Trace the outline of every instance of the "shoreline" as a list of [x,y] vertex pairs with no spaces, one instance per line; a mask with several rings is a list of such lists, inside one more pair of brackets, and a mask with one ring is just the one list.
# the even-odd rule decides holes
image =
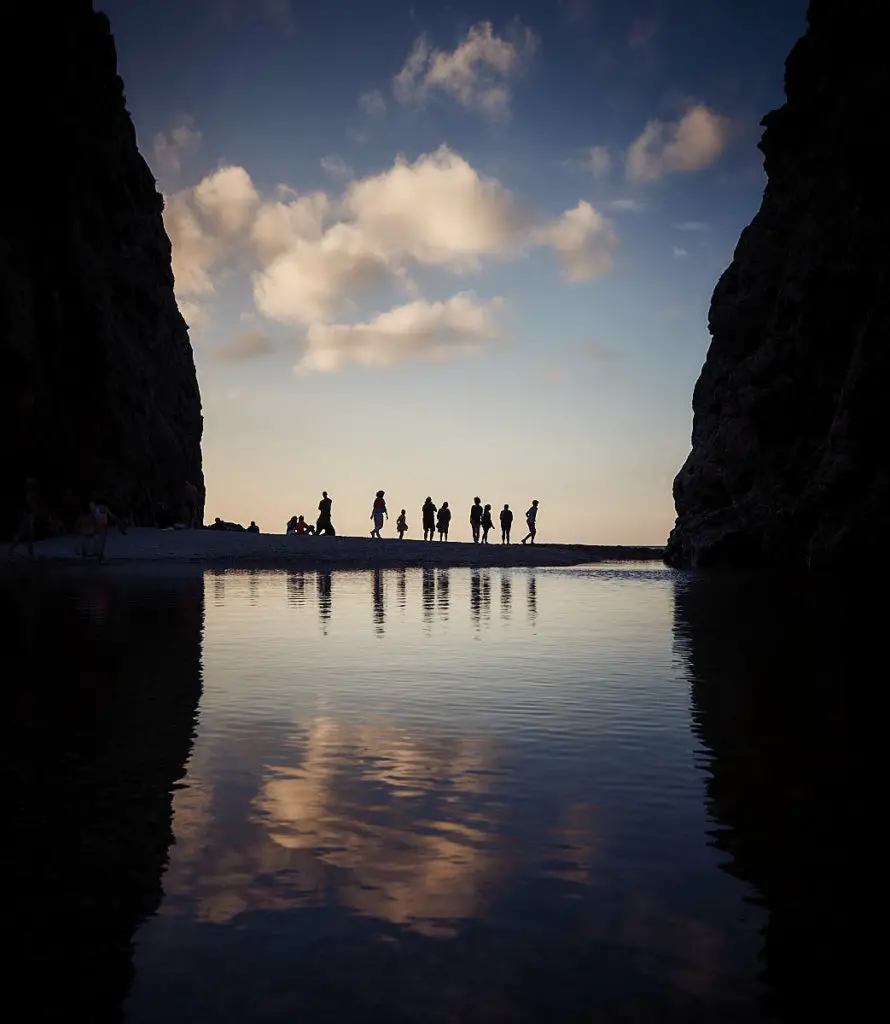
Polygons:
[[[320,537],[197,530],[163,530],[134,526],[126,534],[110,531],[102,565],[111,566],[155,564],[192,566],[204,569],[365,568],[392,568],[433,566],[452,567],[555,567],[619,561],[663,561],[663,547],[539,543],[534,545],[475,544],[463,541],[377,540],[361,537]],[[27,547],[21,544],[11,557],[0,557],[0,568],[65,567],[96,565],[94,560],[77,556],[78,537],[70,535],[35,542],[33,562],[28,556]]]

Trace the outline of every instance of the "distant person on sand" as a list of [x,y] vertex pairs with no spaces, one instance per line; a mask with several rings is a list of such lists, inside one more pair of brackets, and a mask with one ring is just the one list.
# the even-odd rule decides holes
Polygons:
[[479,543],[480,535],[481,522],[483,514],[483,508],[481,500],[478,496],[473,499],[473,504],[470,509],[469,517],[470,521],[473,543]]
[[29,558],[34,558],[34,544],[39,503],[38,482],[36,478],[28,478],[25,482],[24,496],[21,515],[18,528],[9,547],[8,555],[11,556],[16,546],[21,543],[27,543]]
[[529,533],[521,540],[524,545],[528,540],[533,544],[535,543],[536,529],[536,519],[539,501],[535,498],[526,513],[526,517]]
[[384,491],[379,489],[376,493],[370,518],[374,521],[374,527],[371,532],[371,537],[381,539],[380,532],[384,521],[384,517],[388,518],[388,514],[384,497]]
[[197,518],[197,512],[199,496],[197,487],[189,481],[185,481],[182,490],[183,520],[185,526],[189,529],[197,528],[199,525]]
[[485,504],[482,515],[481,522],[482,532],[483,530],[481,541],[484,544],[489,544],[488,535],[493,527],[493,523],[491,509],[491,504]]
[[295,523],[293,532],[298,535],[313,535],[314,529],[311,524],[305,522],[303,515],[300,515]]
[[509,504],[505,504],[499,515],[502,539],[502,544],[510,544],[510,534],[514,517],[512,512],[509,507]]
[[402,540],[405,533],[407,532],[408,526],[406,519],[406,510],[402,509],[396,521],[396,527],[400,540]]
[[332,499],[328,495],[327,491],[323,491],[318,507],[319,514],[316,525],[316,535],[322,535],[335,536],[336,533],[332,523],[331,514]]
[[81,537],[80,554],[84,557],[96,557],[98,563],[102,562],[106,545],[109,526],[116,525],[121,533],[126,533],[126,529],[122,521],[112,513],[103,499],[90,502],[88,515],[84,517],[81,523]]
[[450,522],[452,514],[447,501],[444,501],[438,511],[437,526],[440,541],[447,540]]
[[436,515],[437,509],[429,495],[422,506],[422,522],[424,534],[424,540],[433,541],[436,527]]
[[246,532],[250,532],[252,533],[259,534],[260,530],[258,526],[255,521],[251,520],[250,525],[246,528]]
[[292,534],[295,532],[298,521],[298,517],[294,515],[286,522],[286,534]]

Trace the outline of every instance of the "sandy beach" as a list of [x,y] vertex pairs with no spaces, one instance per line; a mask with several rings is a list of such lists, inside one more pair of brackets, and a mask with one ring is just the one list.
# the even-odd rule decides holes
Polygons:
[[[104,560],[105,564],[164,563],[197,564],[208,567],[278,568],[294,565],[334,567],[471,566],[563,566],[612,561],[661,560],[662,548],[641,547],[550,544],[523,545],[519,543],[479,545],[456,541],[449,542],[343,537],[323,537],[196,530],[165,530],[137,527],[121,534],[113,530],[108,537]],[[73,535],[44,540],[35,544],[35,562],[47,565],[83,564],[78,554],[79,538]],[[29,561],[26,546],[20,545],[5,564],[20,565]]]

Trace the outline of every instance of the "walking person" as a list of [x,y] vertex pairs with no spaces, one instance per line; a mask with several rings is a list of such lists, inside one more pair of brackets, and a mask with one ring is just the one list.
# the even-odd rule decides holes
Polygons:
[[374,527],[371,532],[371,538],[381,539],[380,531],[383,525],[384,517],[388,518],[388,514],[385,503],[383,490],[377,490],[370,517],[374,523]]
[[444,501],[438,511],[437,526],[440,541],[447,541],[450,522],[452,514],[447,501]]
[[437,508],[432,501],[431,497],[428,495],[422,507],[422,522],[424,535],[423,540],[433,541],[435,533]]
[[407,532],[408,526],[406,519],[406,510],[402,509],[396,521],[396,528],[399,536],[399,540],[403,539],[405,533]]
[[502,544],[510,544],[510,534],[514,517],[512,511],[509,507],[509,504],[505,504],[499,515],[501,528]]
[[536,519],[539,501],[535,498],[526,513],[526,519],[529,532],[522,540],[523,545],[529,540],[533,545],[535,543],[536,529]]
[[331,513],[332,500],[324,490],[318,506],[319,514],[316,525],[316,535],[336,536],[336,532],[332,524]]
[[491,509],[491,504],[485,504],[482,515],[481,522],[482,534],[481,543],[488,544],[488,535],[493,527],[493,523]]
[[472,534],[473,543],[478,543],[480,538],[480,528],[483,515],[483,507],[481,503],[481,499],[477,496],[474,500],[470,510],[469,516]]

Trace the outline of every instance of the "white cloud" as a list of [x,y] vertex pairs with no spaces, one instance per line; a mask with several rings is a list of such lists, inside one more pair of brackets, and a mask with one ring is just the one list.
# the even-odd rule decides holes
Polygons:
[[372,116],[380,116],[386,112],[386,103],[384,98],[380,91],[375,89],[363,93],[359,96],[358,103],[361,108],[368,114]]
[[638,181],[650,181],[658,179],[669,173],[695,171],[709,166],[720,156],[726,144],[729,124],[728,119],[712,112],[706,106],[699,105],[689,108],[679,121],[666,124],[658,120],[649,121],[628,149],[626,171],[628,178]]
[[354,169],[339,156],[335,154],[329,154],[320,159],[320,164],[323,170],[333,178],[338,179],[347,179],[354,175]]
[[612,253],[618,242],[610,222],[585,201],[581,201],[572,209],[565,212],[554,222],[536,231],[535,236],[539,243],[551,246],[555,251],[571,282],[589,281],[607,274],[612,270]]
[[174,175],[180,172],[182,159],[197,152],[202,138],[201,132],[195,129],[191,118],[186,117],[168,133],[159,132],[154,139],[153,146],[154,164],[163,173]]
[[219,240],[205,230],[191,204],[191,189],[165,197],[164,224],[172,245],[172,262],[177,296],[211,294],[215,289],[209,273],[223,251]]
[[476,352],[485,342],[496,338],[500,332],[496,314],[503,302],[499,298],[480,303],[473,292],[462,292],[444,301],[430,302],[420,299],[378,315],[367,323],[336,325],[312,324],[307,331],[307,350],[296,368],[300,372],[332,372],[353,364],[367,366],[386,366],[417,359],[444,359],[456,352]]
[[627,212],[638,213],[648,209],[649,204],[643,201],[633,198],[621,198],[609,201],[605,205],[607,208],[618,212]]
[[693,232],[706,232],[710,229],[707,223],[699,221],[686,221],[672,225],[675,230]]
[[301,196],[292,190],[280,187],[277,201],[264,201],[258,209],[249,233],[250,242],[261,264],[269,264],[298,243],[319,240],[322,235],[325,222],[330,210],[330,201],[325,193],[318,191]]
[[613,163],[611,155],[607,147],[603,146],[595,146],[590,148],[588,152],[587,163],[590,170],[596,179],[601,179],[608,176],[612,168]]
[[519,30],[515,41],[496,35],[490,22],[484,21],[471,27],[465,39],[451,52],[432,49],[423,35],[416,41],[404,65],[393,81],[394,94],[399,103],[422,102],[435,90],[440,90],[455,99],[465,107],[478,109],[495,118],[508,115],[511,99],[510,80],[522,67],[524,62],[536,47],[536,37],[528,30]]
[[681,247],[676,246],[672,246],[672,255],[676,258],[682,258],[688,256],[688,251]]
[[268,336],[260,331],[254,330],[248,330],[237,335],[232,341],[215,352],[216,358],[221,361],[238,363],[264,357],[275,350],[274,344]]
[[201,304],[186,300],[178,300],[178,306],[181,314],[191,332],[197,332],[203,330],[209,325],[210,319],[207,309]]
[[259,202],[259,196],[247,172],[241,166],[225,166],[203,179],[193,190],[193,200],[211,229],[224,236],[235,236],[248,225]]

